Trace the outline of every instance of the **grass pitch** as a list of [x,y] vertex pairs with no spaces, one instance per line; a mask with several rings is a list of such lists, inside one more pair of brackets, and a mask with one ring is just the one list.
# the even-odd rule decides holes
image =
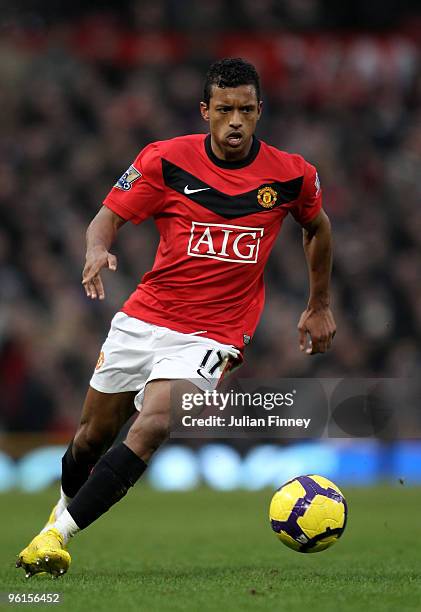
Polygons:
[[[284,547],[270,529],[267,513],[272,491],[222,493],[204,489],[186,493],[160,493],[139,485],[117,506],[86,531],[78,535],[71,543],[72,567],[64,578],[55,581],[46,576],[25,581],[23,571],[14,568],[15,557],[46,519],[57,494],[55,489],[34,495],[14,493],[0,495],[0,588],[1,592],[59,592],[63,601],[58,610],[132,610],[149,612],[182,611],[303,611],[391,611],[421,610],[421,489],[399,486],[344,490],[349,506],[349,520],[345,534],[332,549],[316,554],[298,554]],[[24,604],[23,609],[39,609],[44,606]],[[3,604],[2,610],[11,606]]]

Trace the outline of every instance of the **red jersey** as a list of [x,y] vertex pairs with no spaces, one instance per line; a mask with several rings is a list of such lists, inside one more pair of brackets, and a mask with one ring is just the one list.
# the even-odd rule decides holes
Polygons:
[[254,138],[248,157],[232,163],[215,157],[211,148],[210,135],[190,135],[153,143],[143,149],[130,167],[118,181],[103,203],[122,218],[137,224],[152,216],[160,233],[160,242],[152,270],[146,274],[121,310],[134,318],[185,333],[202,332],[204,336],[241,348],[251,340],[264,306],[264,290],[263,271],[286,214],[290,211],[299,223],[304,224],[312,220],[321,209],[321,192],[316,170],[299,155],[285,153]]

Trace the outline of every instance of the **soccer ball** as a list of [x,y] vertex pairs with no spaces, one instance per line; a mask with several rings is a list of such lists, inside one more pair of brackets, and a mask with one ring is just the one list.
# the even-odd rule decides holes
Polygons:
[[307,475],[294,478],[279,488],[275,493],[271,501],[269,512],[269,516],[272,528],[284,544],[296,551],[306,553],[318,552],[326,549],[335,543],[344,531],[347,519],[347,505],[344,497],[338,487],[326,478],[318,475]]

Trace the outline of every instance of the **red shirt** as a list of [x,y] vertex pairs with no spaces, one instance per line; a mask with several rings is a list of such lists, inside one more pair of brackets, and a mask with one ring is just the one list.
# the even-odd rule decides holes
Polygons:
[[218,159],[212,152],[209,135],[198,134],[152,143],[143,149],[127,172],[122,176],[105,199],[104,204],[121,217],[136,224],[152,216],[160,233],[160,241],[152,271],[147,273],[123,306],[122,311],[138,319],[185,333],[197,332],[221,342],[242,348],[253,336],[264,305],[264,268],[283,221],[289,211],[301,225],[311,221],[321,209],[321,192],[316,170],[299,155],[283,152],[254,138],[249,155],[241,161],[229,162]]

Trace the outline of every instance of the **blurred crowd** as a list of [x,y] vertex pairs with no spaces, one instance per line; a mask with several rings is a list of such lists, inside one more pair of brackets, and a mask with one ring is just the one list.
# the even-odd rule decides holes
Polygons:
[[[324,192],[324,203],[333,225],[335,244],[332,302],[338,330],[331,353],[310,358],[299,352],[296,325],[307,300],[308,285],[299,227],[288,218],[273,251],[266,274],[267,308],[248,352],[242,375],[257,377],[416,377],[421,365],[421,45],[415,38],[397,31],[385,34],[277,33],[272,23],[260,23],[267,2],[243,2],[263,29],[245,34],[225,28],[209,37],[200,36],[202,23],[195,33],[186,33],[177,21],[171,33],[154,30],[165,2],[139,3],[136,26],[129,31],[109,18],[92,17],[70,25],[61,23],[39,31],[7,31],[0,44],[0,290],[0,428],[7,431],[36,430],[71,431],[78,418],[88,382],[112,316],[152,264],[158,237],[151,220],[139,227],[125,225],[113,250],[118,257],[118,272],[105,272],[106,301],[99,303],[88,300],[81,286],[85,230],[111,186],[147,142],[207,130],[198,113],[204,75],[209,64],[221,56],[243,56],[254,63],[262,75],[264,110],[257,136],[284,150],[301,153],[318,168]],[[212,11],[219,3],[205,2],[193,4]],[[318,4],[301,0],[304,7]]]

